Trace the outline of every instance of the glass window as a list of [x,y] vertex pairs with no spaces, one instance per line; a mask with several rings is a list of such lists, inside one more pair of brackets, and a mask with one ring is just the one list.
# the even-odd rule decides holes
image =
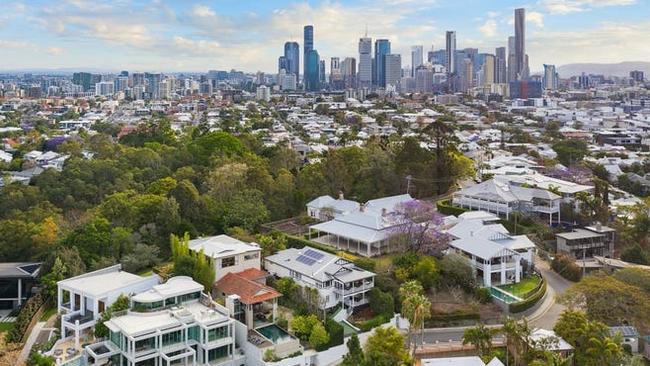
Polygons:
[[169,333],[163,334],[162,337],[162,347],[178,343],[183,342],[183,334],[180,330]]
[[221,327],[213,329],[208,330],[208,341],[210,342],[227,337],[228,337],[228,326],[223,326],[225,327]]
[[139,340],[135,342],[135,353],[140,352],[152,349],[155,349],[155,339],[153,336],[152,338],[142,339],[144,340]]
[[251,253],[253,254],[248,254],[244,255],[244,259],[247,260],[257,259],[259,257],[259,253]]
[[122,340],[123,340],[122,336],[120,332],[116,332],[110,331],[110,335],[109,337],[111,342],[116,345],[116,346],[122,350],[124,350]]
[[221,263],[221,268],[223,268],[230,267],[235,265],[236,258],[234,256],[232,257],[222,258]]
[[173,305],[176,304],[176,297],[173,297],[165,299],[165,306]]
[[208,361],[210,362],[221,359],[221,358],[228,357],[230,354],[230,346],[232,345],[227,345],[211,350],[208,351]]
[[195,341],[200,342],[200,334],[201,330],[199,326],[195,326],[188,329],[188,338]]

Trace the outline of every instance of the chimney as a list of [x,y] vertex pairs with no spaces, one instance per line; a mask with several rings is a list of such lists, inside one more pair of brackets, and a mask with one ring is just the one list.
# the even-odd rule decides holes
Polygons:
[[382,217],[385,217],[387,214],[387,210],[386,208],[382,208],[381,213]]
[[362,204],[360,204],[359,209],[360,212],[364,212],[365,210],[365,208],[366,204],[364,203]]
[[597,221],[599,222],[596,222],[596,228],[598,232],[601,232],[602,230],[602,226],[601,222]]
[[344,195],[343,191],[339,191],[338,195],[338,199],[340,200],[344,200]]

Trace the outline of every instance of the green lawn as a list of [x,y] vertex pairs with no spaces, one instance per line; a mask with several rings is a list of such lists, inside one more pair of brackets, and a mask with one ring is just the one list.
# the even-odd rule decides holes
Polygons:
[[46,321],[55,314],[57,313],[57,311],[56,307],[50,307],[52,308],[47,308],[43,313],[41,317],[40,321]]
[[508,285],[498,286],[499,288],[516,296],[521,297],[525,295],[535,289],[540,283],[541,279],[537,276],[531,276],[521,280],[519,283],[513,284]]
[[9,332],[14,327],[14,323],[12,322],[4,322],[0,323],[0,333],[7,332]]

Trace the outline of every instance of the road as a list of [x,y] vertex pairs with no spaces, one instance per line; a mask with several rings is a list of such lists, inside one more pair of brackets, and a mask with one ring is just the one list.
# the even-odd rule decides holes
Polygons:
[[572,284],[572,283],[550,269],[549,264],[539,258],[536,258],[536,267],[541,273],[547,284],[547,292],[543,299],[541,304],[537,307],[533,313],[528,316],[531,327],[548,329],[552,329],[560,315],[564,311],[566,307],[557,302],[557,297],[565,292]]

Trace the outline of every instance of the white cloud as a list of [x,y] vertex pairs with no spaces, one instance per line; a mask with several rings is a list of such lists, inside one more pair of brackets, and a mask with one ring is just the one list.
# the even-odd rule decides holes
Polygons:
[[59,55],[63,53],[63,49],[59,47],[50,47],[47,49],[47,53],[51,55],[55,56]]
[[216,16],[216,12],[209,7],[205,5],[195,5],[192,10],[192,14],[198,17],[214,17]]
[[529,24],[530,23],[539,28],[543,28],[544,26],[544,16],[542,13],[533,11],[529,11],[526,15],[526,20]]
[[484,36],[489,37],[494,37],[497,33],[497,22],[493,19],[489,18],[485,22],[479,29]]
[[540,4],[548,11],[553,14],[564,14],[585,11],[593,8],[615,6],[625,6],[634,4],[637,0],[540,0]]

